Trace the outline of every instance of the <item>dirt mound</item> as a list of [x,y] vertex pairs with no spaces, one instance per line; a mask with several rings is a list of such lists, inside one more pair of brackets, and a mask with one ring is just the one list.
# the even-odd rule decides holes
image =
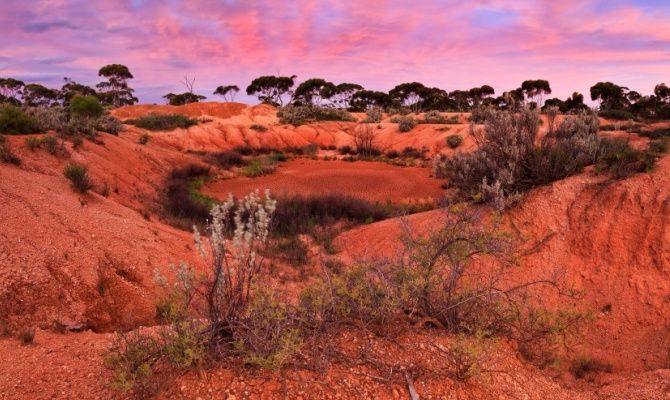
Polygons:
[[[505,214],[507,226],[526,242],[518,274],[526,279],[535,276],[547,276],[557,267],[565,271],[568,279],[585,292],[587,305],[594,311],[595,321],[588,327],[586,336],[571,351],[596,357],[612,363],[617,371],[665,368],[670,364],[670,189],[670,155],[659,161],[655,171],[649,174],[640,174],[623,181],[611,181],[587,173],[535,190],[528,194],[520,206]],[[344,259],[371,258],[396,255],[399,248],[400,224],[398,220],[387,220],[355,229],[339,236],[335,243],[344,253]],[[440,210],[409,216],[408,220],[418,232],[428,229],[439,220]]]
[[[31,152],[22,147],[21,138],[10,138],[23,161],[22,168],[0,165],[0,201],[3,205],[3,215],[0,222],[0,317],[7,318],[12,326],[49,326],[53,323],[80,324],[99,330],[131,327],[152,321],[155,313],[154,268],[165,271],[169,264],[193,256],[186,246],[191,240],[190,235],[160,223],[152,215],[160,183],[172,164],[179,164],[179,153],[161,154],[167,150],[158,147],[151,150],[135,144],[133,136],[124,134],[126,138],[102,135],[103,144],[86,142],[78,149],[69,148],[70,155],[66,157],[51,156],[43,150]],[[62,173],[64,165],[71,159],[88,164],[96,192],[100,192],[107,183],[108,199],[93,192],[82,195],[74,192]]]
[[230,192],[239,197],[257,189],[270,189],[275,196],[299,194],[307,195],[333,193],[351,195],[371,201],[405,203],[432,203],[438,199],[442,193],[439,181],[430,177],[429,169],[414,167],[398,167],[379,162],[318,161],[307,159],[296,159],[281,164],[273,174],[255,178],[240,177],[220,180],[206,186],[202,192],[215,198],[225,199]]

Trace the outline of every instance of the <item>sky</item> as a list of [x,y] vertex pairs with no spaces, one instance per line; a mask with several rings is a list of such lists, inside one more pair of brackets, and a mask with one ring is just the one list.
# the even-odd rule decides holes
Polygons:
[[575,90],[588,95],[589,87],[599,81],[611,81],[649,95],[658,82],[670,83],[670,0],[351,0],[29,0],[0,0],[0,75],[60,88],[64,76],[92,86],[101,80],[96,73],[101,66],[112,63],[126,64],[136,78],[130,81],[142,103],[162,103],[165,93],[186,91],[181,82],[185,75],[195,79],[195,92],[216,100],[212,92],[217,85],[236,84],[242,89],[236,100],[255,102],[243,92],[253,78],[263,75],[297,75],[297,81],[318,77],[337,83],[354,82],[370,89],[387,91],[398,83],[416,81],[448,90],[463,89],[489,84],[499,93],[518,87],[526,79],[549,79],[555,96],[565,98]]

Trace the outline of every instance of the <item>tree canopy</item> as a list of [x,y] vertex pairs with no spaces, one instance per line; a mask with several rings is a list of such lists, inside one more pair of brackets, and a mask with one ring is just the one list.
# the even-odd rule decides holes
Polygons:
[[117,64],[109,64],[101,68],[98,73],[99,76],[107,78],[107,80],[99,83],[96,86],[99,92],[98,96],[102,102],[110,105],[113,107],[119,107],[127,105],[137,104],[138,100],[133,94],[135,89],[130,88],[128,84],[128,80],[133,79],[133,76],[125,65]]
[[218,86],[213,93],[213,94],[218,95],[223,97],[225,101],[233,101],[235,96],[239,91],[240,90],[238,86],[234,85],[227,85],[225,86]]
[[246,89],[246,94],[255,96],[263,103],[279,106],[283,106],[283,100],[282,96],[286,94],[291,94],[290,91],[294,85],[296,76],[294,75],[289,77],[281,76],[262,76],[254,79]]

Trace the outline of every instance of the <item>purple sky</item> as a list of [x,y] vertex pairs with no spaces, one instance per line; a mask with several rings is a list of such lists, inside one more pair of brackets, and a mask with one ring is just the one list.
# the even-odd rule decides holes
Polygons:
[[649,95],[657,83],[670,81],[670,0],[426,0],[404,1],[360,0],[350,1],[320,0],[276,1],[262,0],[99,0],[1,0],[0,74],[60,88],[64,75],[86,84],[96,84],[98,67],[111,63],[127,64],[136,78],[131,82],[142,102],[161,102],[163,93],[185,91],[179,82],[185,74],[196,77],[195,90],[213,100],[212,90],[220,84],[237,84],[242,90],[237,100],[252,101],[242,93],[252,78],[267,74],[298,75],[298,82],[313,77],[358,83],[368,88],[387,91],[399,82],[416,81],[450,90],[489,84],[499,93],[519,86],[524,79],[548,78],[556,95],[563,98],[576,90],[588,95],[588,88],[597,81],[609,80]]

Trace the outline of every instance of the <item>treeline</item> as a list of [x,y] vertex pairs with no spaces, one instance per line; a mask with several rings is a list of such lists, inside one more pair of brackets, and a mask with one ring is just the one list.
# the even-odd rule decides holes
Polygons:
[[[524,106],[545,110],[552,107],[563,113],[574,113],[589,108],[584,102],[584,95],[576,92],[566,99],[552,98],[544,99],[552,93],[550,82],[540,79],[523,81],[519,88],[504,92],[497,96],[494,88],[488,85],[464,90],[447,91],[440,88],[426,86],[419,82],[401,83],[387,92],[369,90],[358,84],[345,82],[337,84],[320,78],[312,78],[297,84],[295,76],[278,76],[268,75],[255,78],[246,88],[246,95],[257,97],[260,102],[279,107],[287,105],[309,105],[344,109],[354,112],[363,112],[377,107],[389,111],[405,109],[415,112],[434,110],[441,111],[467,112],[483,106],[506,110],[517,110]],[[0,103],[31,106],[67,105],[73,95],[94,96],[104,105],[114,108],[139,102],[128,82],[134,77],[126,66],[119,64],[113,64],[102,67],[97,74],[104,79],[93,88],[67,78],[59,90],[32,83],[27,84],[14,78],[0,78]],[[598,82],[590,88],[590,99],[598,102],[601,115],[618,119],[642,118],[647,119],[670,119],[670,88],[663,83],[656,85],[652,95],[644,96],[638,92],[611,82]],[[187,90],[182,93],[169,93],[163,96],[169,105],[182,105],[206,100],[205,96],[194,93],[194,80],[185,76],[183,83]],[[235,85],[217,86],[213,94],[231,102],[241,89]]]

